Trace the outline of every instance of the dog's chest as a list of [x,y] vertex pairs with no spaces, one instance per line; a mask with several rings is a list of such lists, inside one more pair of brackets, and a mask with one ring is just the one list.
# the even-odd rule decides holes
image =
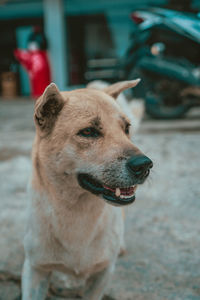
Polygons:
[[110,222],[111,223],[103,226],[98,225],[98,230],[94,230],[94,229],[90,231],[82,229],[81,231],[75,231],[72,239],[69,239],[69,233],[66,239],[63,239],[62,244],[59,251],[61,260],[62,260],[64,265],[71,270],[77,275],[93,273],[100,271],[105,268],[116,254],[120,246],[120,239],[121,235],[114,223]]
[[[52,270],[54,269],[79,277],[87,277],[106,268],[107,265],[112,262],[114,258],[118,255],[122,236],[123,234],[123,223],[120,210],[116,210],[101,218],[97,223],[89,224],[83,220],[80,222],[75,222],[71,228],[67,226],[63,227],[58,225],[59,232],[55,232],[56,239],[59,240],[53,248],[49,248],[45,250],[45,255],[47,259],[44,258],[46,267],[49,266]],[[48,252],[48,256],[46,255],[46,251]]]
[[[55,269],[67,273],[79,276],[91,274],[99,271],[104,268],[115,259],[118,254],[123,234],[123,222],[120,208],[108,206],[105,210],[99,210],[98,214],[93,212],[93,217],[88,213],[92,211],[91,206],[86,213],[69,214],[63,210],[59,210],[59,213],[54,214],[52,210],[44,216],[44,209],[39,211],[43,213],[37,216],[37,226],[32,227],[30,237],[29,244],[35,254],[32,258],[35,265],[39,265],[52,271]],[[35,242],[33,243],[33,236],[35,236]]]

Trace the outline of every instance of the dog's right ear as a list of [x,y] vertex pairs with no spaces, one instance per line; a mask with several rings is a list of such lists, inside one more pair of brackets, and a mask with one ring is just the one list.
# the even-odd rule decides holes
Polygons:
[[35,123],[41,134],[41,136],[44,136],[50,133],[53,128],[54,125],[58,115],[64,105],[64,100],[57,87],[56,84],[52,83],[48,85],[43,94],[36,102],[35,108],[35,112],[34,117]]
[[134,80],[122,81],[112,84],[102,90],[105,92],[115,99],[116,100],[120,93],[127,89],[129,89],[135,87],[140,81],[139,77],[138,79]]

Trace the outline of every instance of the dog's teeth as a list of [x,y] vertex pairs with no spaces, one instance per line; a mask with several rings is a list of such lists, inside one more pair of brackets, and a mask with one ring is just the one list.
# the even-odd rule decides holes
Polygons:
[[128,199],[134,195],[134,192],[132,195],[124,196],[126,195],[121,195],[120,198],[123,199]]
[[117,198],[118,197],[120,196],[120,188],[116,188],[115,194]]

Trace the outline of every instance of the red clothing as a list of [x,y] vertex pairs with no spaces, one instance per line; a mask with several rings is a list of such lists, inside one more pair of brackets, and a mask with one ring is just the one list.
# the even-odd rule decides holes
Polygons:
[[31,88],[32,92],[32,96],[35,98],[39,97],[44,91],[47,85],[49,85],[51,81],[51,75],[49,63],[46,51],[42,50],[24,50],[16,49],[14,52],[15,56],[22,65],[27,71],[30,79]]

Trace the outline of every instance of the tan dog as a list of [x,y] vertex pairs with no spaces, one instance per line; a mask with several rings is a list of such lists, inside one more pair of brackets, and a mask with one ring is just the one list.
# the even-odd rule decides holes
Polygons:
[[101,91],[93,89],[83,89],[67,92],[59,92],[55,84],[49,85],[42,96],[36,101],[35,112],[36,137],[33,148],[33,171],[30,192],[31,200],[29,206],[29,221],[24,242],[25,256],[22,279],[23,300],[42,300],[46,298],[51,271],[56,270],[66,273],[69,278],[80,279],[85,282],[84,300],[99,300],[103,297],[109,278],[113,271],[116,259],[123,244],[123,221],[121,209],[115,206],[127,205],[134,201],[136,185],[144,182],[147,177],[152,166],[151,160],[142,154],[138,148],[132,144],[129,134],[129,121],[114,100],[122,91],[137,84],[139,80],[121,82],[112,85]]

